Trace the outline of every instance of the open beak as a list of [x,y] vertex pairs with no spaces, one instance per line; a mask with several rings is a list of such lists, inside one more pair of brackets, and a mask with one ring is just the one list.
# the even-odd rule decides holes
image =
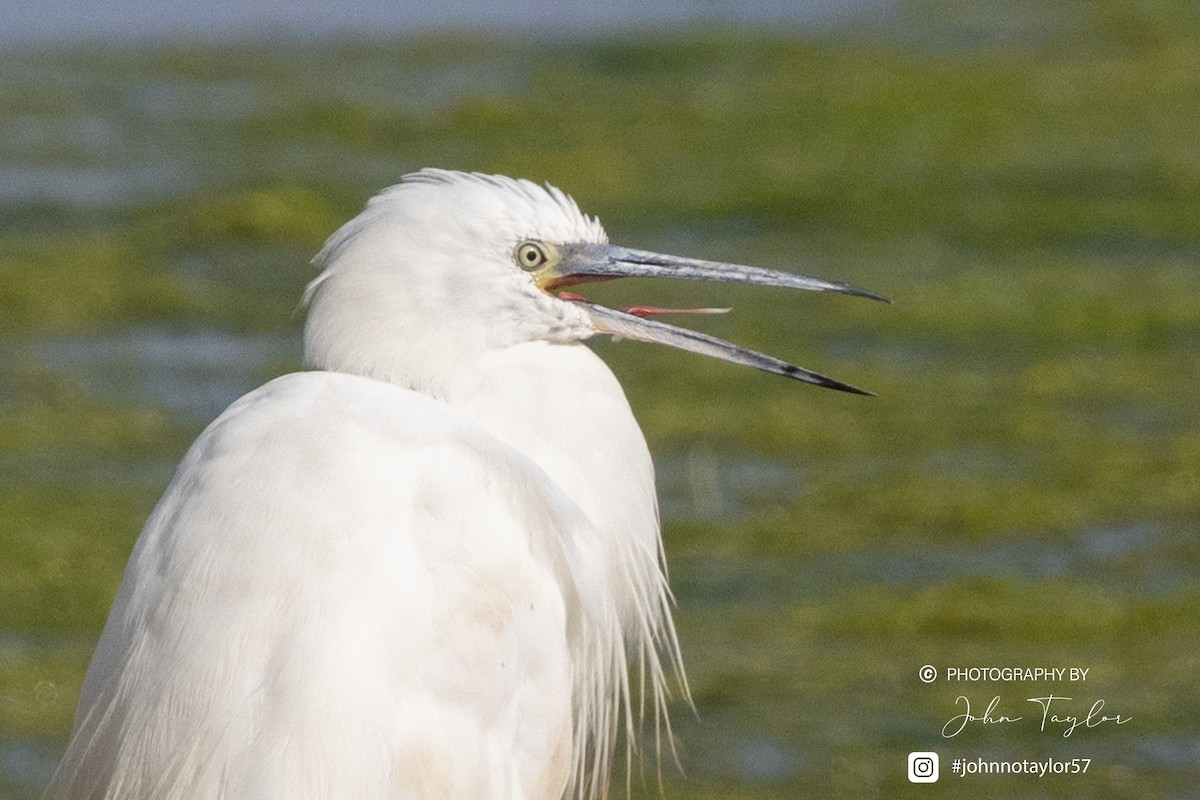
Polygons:
[[[548,292],[574,285],[623,277],[655,277],[751,284],[847,294],[889,303],[883,296],[839,282],[832,282],[791,273],[754,267],[673,256],[603,244],[561,244],[557,249],[558,260],[537,276],[539,285]],[[816,385],[862,395],[873,393],[721,339],[646,318],[657,313],[685,313],[690,310],[640,307],[620,311],[595,304],[577,295],[561,292],[560,298],[579,304],[586,310],[598,332],[639,341],[654,342],[740,364]],[[725,309],[693,309],[692,313],[716,313]]]

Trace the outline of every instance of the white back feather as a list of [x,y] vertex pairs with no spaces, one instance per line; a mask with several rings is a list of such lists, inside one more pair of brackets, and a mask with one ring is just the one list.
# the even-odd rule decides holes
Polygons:
[[512,261],[513,248],[526,237],[552,242],[605,241],[603,229],[560,191],[506,178],[425,169],[382,194],[331,238],[316,260],[324,269],[307,291],[306,360],[323,371],[280,378],[237,402],[196,441],[141,535],[84,685],[72,743],[56,777],[55,796],[66,798],[215,798],[594,797],[606,795],[617,735],[623,729],[631,758],[646,698],[635,700],[627,665],[637,663],[658,724],[666,719],[667,681],[660,653],[682,674],[664,570],[652,467],[645,443],[614,376],[579,341],[595,332],[578,308],[543,293]]

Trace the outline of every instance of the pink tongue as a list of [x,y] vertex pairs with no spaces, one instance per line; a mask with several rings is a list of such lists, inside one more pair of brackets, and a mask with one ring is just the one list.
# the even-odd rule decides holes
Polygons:
[[671,314],[719,314],[726,313],[731,309],[725,308],[666,308],[651,306],[632,306],[621,310],[626,313],[640,317],[647,317],[656,315]]
[[[621,309],[624,313],[643,318],[657,315],[672,314],[719,314],[729,312],[729,308],[667,308],[652,306],[639,305]],[[565,300],[582,301],[586,299],[582,296],[571,292],[559,292],[558,297]]]

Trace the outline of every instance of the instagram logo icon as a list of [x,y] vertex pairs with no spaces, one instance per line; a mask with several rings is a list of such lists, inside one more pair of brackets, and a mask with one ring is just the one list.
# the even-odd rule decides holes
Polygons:
[[908,757],[908,779],[914,783],[932,783],[937,781],[939,776],[939,758],[937,752],[911,752]]

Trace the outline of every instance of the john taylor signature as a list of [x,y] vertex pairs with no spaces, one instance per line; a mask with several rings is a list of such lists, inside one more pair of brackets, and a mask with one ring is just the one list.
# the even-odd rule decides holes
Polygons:
[[[1101,713],[1105,707],[1105,700],[1097,699],[1082,717],[1075,713],[1067,713],[1072,698],[1050,694],[1044,697],[1027,698],[1026,702],[1038,704],[1040,711],[1040,730],[1061,730],[1062,737],[1069,737],[1079,728],[1092,729],[1108,723],[1119,725],[1129,722],[1132,718],[1116,714],[1107,715]],[[971,704],[967,697],[959,695],[955,704],[962,708],[962,712],[949,719],[942,728],[943,738],[951,738],[958,735],[970,724],[990,725],[1015,723],[1025,718],[1021,716],[1009,716],[999,713],[1000,696],[994,696],[981,715],[973,715]]]

